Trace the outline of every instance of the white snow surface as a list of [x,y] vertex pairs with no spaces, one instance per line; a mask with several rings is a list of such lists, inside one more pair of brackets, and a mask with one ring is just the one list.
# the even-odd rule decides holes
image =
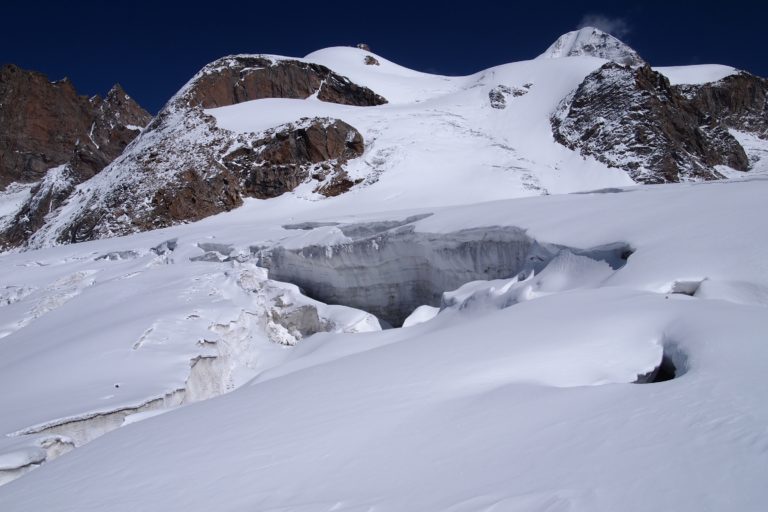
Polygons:
[[440,308],[426,305],[422,305],[415,309],[412,314],[407,317],[404,322],[402,327],[409,327],[423,323],[432,319],[440,312]]
[[654,67],[654,70],[660,73],[668,78],[671,85],[700,85],[708,83],[717,82],[740,71],[730,66],[711,64],[708,65],[692,65],[684,66]]
[[[0,256],[0,326],[0,383],[8,392],[2,395],[0,460],[6,468],[41,461],[41,451],[68,441],[78,447],[0,487],[0,509],[10,511],[252,510],[503,511],[726,510],[759,511],[768,497],[763,478],[768,470],[768,389],[763,383],[768,354],[768,236],[764,224],[768,179],[757,177],[733,181],[636,187],[380,213],[322,209],[296,211],[294,200],[250,201],[240,209],[196,223],[127,237]],[[414,230],[437,235],[477,227],[517,226],[539,241],[583,249],[622,241],[634,250],[622,268],[563,251],[540,273],[466,285],[447,295],[441,312],[407,328],[381,331],[365,313],[304,298],[295,286],[273,282],[250,259],[253,246],[349,243],[339,232],[345,223],[397,220],[432,213],[412,223]],[[300,305],[311,305],[336,327],[308,337],[291,334],[290,325],[311,323]],[[664,351],[680,373],[673,381],[642,385],[631,383],[658,365]],[[81,425],[24,434],[79,417]],[[322,221],[315,229],[284,229],[280,225]]]
[[27,200],[30,198],[32,189],[36,183],[24,184],[15,182],[6,186],[4,190],[0,191],[0,228],[4,228],[11,222]]
[[[729,130],[729,132],[739,143],[744,149],[750,161],[750,174],[755,175],[768,173],[768,141],[764,140],[753,134],[742,132],[735,130]],[[727,169],[732,174],[736,172],[729,168],[725,167],[725,169],[717,169],[722,172]]]

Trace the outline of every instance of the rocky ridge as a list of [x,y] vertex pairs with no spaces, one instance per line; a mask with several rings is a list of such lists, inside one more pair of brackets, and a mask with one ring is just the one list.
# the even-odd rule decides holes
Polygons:
[[740,171],[749,171],[750,162],[743,148],[729,130],[738,130],[766,137],[766,100],[768,81],[743,72],[712,84],[672,86],[666,77],[647,66],[635,68],[614,63],[608,63],[587,77],[573,94],[564,100],[552,118],[554,136],[558,142],[585,155],[589,155],[610,166],[625,169],[636,182],[651,183],[720,179],[724,177],[717,166],[724,166]]
[[374,106],[387,102],[384,98],[321,65],[295,60],[260,56],[242,55],[222,58],[206,66],[175,95],[130,147],[106,169],[74,194],[69,201],[67,214],[51,219],[44,234],[33,234],[29,240],[33,243],[42,236],[55,239],[56,243],[69,243],[148,230],[201,219],[239,206],[245,197],[270,198],[292,190],[303,182],[315,182],[314,191],[321,196],[331,196],[344,192],[354,185],[342,168],[348,160],[363,153],[363,138],[357,130],[343,121],[324,118],[307,118],[260,133],[237,134],[219,127],[204,110],[262,98],[282,98],[305,99],[313,95],[320,101],[359,106]]
[[348,79],[321,65],[292,59],[273,58],[257,55],[242,55],[222,58],[205,67],[186,88],[182,97],[177,97],[175,102],[184,104],[188,107],[215,108],[263,98],[281,98],[304,99],[314,95],[321,101],[356,106],[372,106],[384,104],[386,100],[369,89],[355,84]]
[[44,74],[24,70],[12,65],[5,65],[0,70],[0,189],[34,182],[28,197],[0,232],[0,241],[7,245],[18,245],[43,224],[47,213],[60,206],[76,185],[94,176],[116,158],[150,121],[151,116],[126,94],[119,84],[115,85],[104,98],[98,96],[88,97],[79,95],[68,78],[51,83]]

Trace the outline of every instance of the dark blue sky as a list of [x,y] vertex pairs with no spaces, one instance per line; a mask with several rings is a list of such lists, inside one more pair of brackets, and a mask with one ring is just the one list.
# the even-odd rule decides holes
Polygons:
[[322,47],[367,42],[377,54],[412,68],[451,75],[471,73],[493,65],[531,58],[542,52],[560,34],[576,28],[587,15],[618,28],[623,39],[654,65],[724,63],[768,77],[765,38],[768,15],[768,2],[672,2],[559,2],[555,0],[438,2],[363,0],[325,1],[210,1],[203,4],[140,0],[124,2],[47,2],[5,0],[1,9],[4,21],[0,36],[0,64],[9,62],[46,73],[52,80],[68,75],[82,94],[103,94],[117,81],[146,108],[155,113],[182,84],[207,62],[229,53],[274,53],[299,57]]

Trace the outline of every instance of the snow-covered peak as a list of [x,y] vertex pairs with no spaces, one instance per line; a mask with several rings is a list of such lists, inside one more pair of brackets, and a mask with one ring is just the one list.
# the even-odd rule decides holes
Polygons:
[[464,77],[450,77],[426,73],[404,67],[370,51],[351,47],[330,47],[313,52],[305,56],[303,60],[325,66],[359,84],[370,88],[387,99],[390,103],[399,104],[423,101],[460,90],[464,82]]
[[350,71],[359,70],[365,70],[371,73],[376,73],[418,78],[425,76],[426,74],[400,65],[368,50],[352,47],[338,46],[317,50],[305,56],[302,60],[323,65],[345,75]]
[[604,59],[631,66],[646,64],[636,51],[615,37],[594,27],[585,27],[578,30],[569,32],[559,37],[538,59],[580,56],[590,56]]

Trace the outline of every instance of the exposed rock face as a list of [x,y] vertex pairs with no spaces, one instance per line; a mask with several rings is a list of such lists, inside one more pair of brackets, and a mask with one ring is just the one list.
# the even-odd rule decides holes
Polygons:
[[519,97],[527,94],[533,84],[527,83],[521,88],[505,86],[506,85],[498,85],[489,91],[489,98],[491,107],[497,109],[504,109],[507,105],[507,97]]
[[[104,171],[80,186],[70,198],[66,212],[27,239],[32,246],[41,243],[69,243],[148,230],[201,219],[240,206],[244,197],[271,198],[290,191],[304,183],[310,183],[314,192],[328,196],[344,192],[354,185],[344,170],[344,163],[363,154],[363,138],[355,128],[339,120],[321,118],[305,119],[264,132],[239,134],[217,127],[214,119],[205,113],[204,108],[212,108],[260,98],[306,98],[315,94],[319,100],[359,106],[379,105],[387,101],[369,89],[360,86],[322,66],[289,59],[282,60],[259,56],[235,56],[218,60],[205,67],[170,101],[133,144]],[[13,238],[12,245],[24,243],[20,238]]]
[[745,71],[729,76],[715,83],[691,86],[677,86],[681,93],[690,100],[699,111],[708,113],[712,120],[717,120],[729,128],[754,134],[763,139],[768,139],[768,80],[750,74]]
[[319,100],[348,105],[363,106],[372,106],[386,103],[385,99],[367,88],[356,85],[346,78],[321,65],[292,60],[274,60],[259,56],[239,56],[223,59],[215,66],[210,66],[194,83],[187,92],[186,98],[187,106],[199,106],[203,108],[214,108],[262,98],[283,98],[304,99],[316,93]]
[[152,119],[151,115],[138,105],[124,90],[120,85],[116,84],[108,93],[106,98],[102,99],[96,96],[91,99],[92,104],[96,107],[95,116],[89,132],[88,143],[78,145],[77,161],[73,164],[73,168],[77,170],[86,177],[83,171],[88,170],[96,174],[123,152],[130,142],[134,140],[142,130]]
[[105,98],[79,96],[71,82],[66,79],[51,83],[44,74],[23,70],[13,65],[5,65],[0,70],[0,189],[12,182],[32,182],[40,180],[50,168],[69,163],[81,180],[86,179],[98,172],[116,157],[152,118],[116,84]]
[[5,225],[0,235],[0,247],[19,245],[44,223],[46,215],[64,202],[77,184],[87,180],[100,171],[118,156],[150,120],[151,116],[126,94],[120,85],[115,85],[104,98],[79,96],[68,79],[51,83],[44,74],[23,70],[10,64],[0,68],[0,190],[13,182],[23,183],[38,182],[31,191],[30,197]]
[[333,173],[338,179],[319,187],[317,191],[321,193],[330,192],[333,187],[338,187],[340,181],[344,179],[342,167],[348,160],[362,155],[364,149],[363,138],[357,130],[343,121],[326,119],[305,120],[302,126],[282,130],[254,143],[253,147],[237,149],[224,157],[224,165],[239,175],[243,185],[242,194],[250,197],[265,198],[276,197],[295,188],[309,177],[321,181]]
[[636,66],[646,65],[644,61],[637,52],[615,37],[600,30],[592,27],[586,27],[579,30],[567,33],[559,37],[539,58],[555,58],[579,56],[590,56],[604,59],[625,65]]
[[626,169],[636,182],[656,183],[723,178],[714,166],[725,165],[737,170],[748,171],[749,162],[743,149],[727,129],[736,126],[751,130],[765,126],[765,83],[760,79],[743,77],[695,87],[673,87],[665,77],[646,66],[635,69],[609,62],[588,76],[571,96],[565,99],[552,119],[554,134],[557,141],[585,155],[590,155],[610,166]]
[[[78,242],[125,232],[142,231],[198,220],[240,206],[244,197],[271,198],[290,191],[306,181],[317,180],[316,192],[333,196],[334,188],[344,185],[346,177],[342,167],[347,160],[363,153],[363,138],[353,127],[339,120],[321,119],[307,119],[296,125],[287,125],[263,134],[232,134],[216,127],[211,117],[201,114],[200,118],[191,116],[169,127],[163,123],[160,128],[164,131],[159,141],[148,141],[148,145],[136,154],[128,153],[116,161],[115,180],[97,180],[84,205],[57,235],[58,243]],[[174,134],[187,130],[200,136],[184,140]]]

